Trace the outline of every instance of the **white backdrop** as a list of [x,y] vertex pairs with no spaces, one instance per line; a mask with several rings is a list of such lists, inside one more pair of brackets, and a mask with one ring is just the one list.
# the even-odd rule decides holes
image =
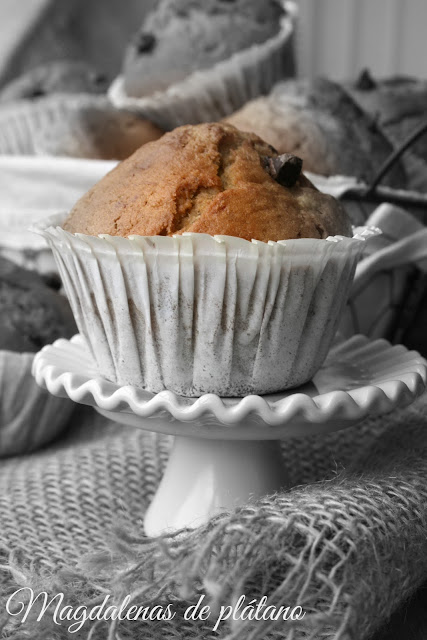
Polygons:
[[300,18],[297,59],[301,76],[327,75],[333,79],[339,80],[355,78],[363,67],[369,67],[377,77],[398,74],[408,74],[427,79],[427,0],[299,0]]

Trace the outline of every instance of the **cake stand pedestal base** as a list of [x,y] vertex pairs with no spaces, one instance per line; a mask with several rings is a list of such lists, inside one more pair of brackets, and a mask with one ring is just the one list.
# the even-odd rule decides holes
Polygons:
[[204,438],[186,437],[175,437],[169,460],[162,480],[145,517],[145,531],[148,536],[155,536],[185,528],[194,528],[208,521],[212,516],[240,505],[245,505],[252,500],[290,486],[283,464],[283,459],[280,452],[280,444],[276,441],[213,440]]
[[55,395],[68,397],[77,402],[91,405],[111,420],[148,431],[173,435],[175,440],[166,471],[145,517],[145,532],[151,537],[205,524],[214,515],[240,506],[289,486],[280,450],[279,440],[323,434],[354,425],[366,417],[378,415],[407,406],[426,390],[427,382],[427,361],[418,354],[400,345],[393,346],[384,340],[371,341],[360,334],[333,347],[321,368],[310,383],[300,388],[267,396],[250,395],[243,398],[221,398],[212,393],[196,398],[184,398],[166,390],[156,394],[137,387],[122,386],[102,378],[82,337],[77,335],[69,341],[60,339],[34,356],[33,371],[37,381]]

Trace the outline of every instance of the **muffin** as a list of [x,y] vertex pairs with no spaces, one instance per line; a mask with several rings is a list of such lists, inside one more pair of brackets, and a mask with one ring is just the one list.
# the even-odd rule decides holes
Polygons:
[[56,93],[63,93],[70,94],[79,93],[104,94],[108,87],[108,81],[106,75],[97,71],[86,63],[77,61],[68,61],[64,60],[45,63],[34,68],[5,85],[0,92],[0,102],[6,102],[24,99],[35,100]]
[[71,310],[66,298],[58,293],[56,288],[61,286],[60,282],[58,277],[41,276],[35,272],[27,270],[0,256],[0,349],[22,352],[35,352],[61,337],[70,337],[75,334],[77,330]]
[[[385,78],[380,80],[373,78],[369,71],[365,70],[361,74],[357,81],[347,85],[347,89],[357,103],[375,120],[391,141],[396,148],[405,142],[411,134],[424,124],[426,120],[427,88],[427,81],[403,76]],[[419,137],[402,156],[402,161],[410,178],[409,188],[427,192],[427,136],[424,134]]]
[[56,289],[61,285],[58,277],[44,278],[35,273],[22,268],[0,256],[0,457],[27,453],[50,441],[64,429],[73,409],[73,404],[68,400],[55,397],[38,387],[32,376],[31,371],[34,353],[43,346],[61,337],[70,338],[77,330],[68,302]]
[[0,154],[46,155],[108,160],[113,159],[120,160],[129,156],[140,146],[161,136],[163,132],[149,121],[127,111],[114,108],[106,97],[86,94],[70,95],[57,94],[39,99],[34,102],[22,100],[0,106]]
[[[313,80],[289,80],[278,83],[269,95],[250,102],[240,110],[228,117],[226,121],[245,131],[252,131],[274,145],[279,152],[295,153],[303,159],[305,170],[328,176],[336,174],[354,176],[369,183],[381,165],[391,154],[393,150],[392,144],[372,116],[366,113],[340,85],[324,78],[318,78]],[[404,187],[407,179],[402,165],[398,163],[386,177],[384,183],[396,187]]]
[[80,101],[80,105],[74,110],[70,109],[67,120],[56,119],[50,127],[46,127],[35,133],[34,143],[37,154],[107,160],[112,159],[121,160],[126,158],[142,145],[150,141],[156,140],[164,133],[156,125],[127,111],[115,109],[106,98],[98,98],[94,100]]
[[85,337],[103,376],[120,384],[129,384],[157,392],[168,389],[184,396],[198,396],[209,392],[224,396],[272,393],[307,382],[321,364],[329,348],[363,242],[361,236],[352,237],[350,224],[338,201],[319,192],[301,173],[301,161],[294,156],[281,155],[255,135],[243,133],[229,125],[215,123],[180,128],[145,146],[107,175],[78,202],[67,218],[56,216],[36,227],[52,247],[80,331]]
[[128,47],[125,55],[122,72],[110,89],[109,95],[116,106],[132,109],[148,118],[163,128],[168,129],[184,124],[207,122],[221,118],[237,109],[250,99],[269,91],[276,81],[294,73],[292,39],[294,16],[287,10],[292,5],[279,0],[208,0],[202,3],[192,0],[161,0],[147,17]]
[[257,0],[206,0],[202,4],[196,0],[160,0],[157,6],[146,18],[142,26],[132,40],[126,51],[123,69],[125,91],[130,96],[141,97],[165,90],[170,86],[183,80],[194,71],[207,69],[254,44],[261,44],[278,33],[283,9],[276,0],[267,0],[261,3]]
[[265,242],[304,237],[325,238],[331,235],[351,235],[351,225],[341,205],[332,197],[319,192],[301,172],[301,161],[295,156],[279,156],[272,147],[254,135],[240,132],[230,125],[207,124],[196,126],[184,126],[164,135],[157,143],[143,146],[128,159],[114,169],[77,202],[64,224],[64,229],[72,233],[120,235],[167,236],[188,232],[226,235]]
[[[361,74],[357,81],[348,85],[347,89],[355,100],[368,112],[389,135],[396,144],[403,142],[409,135],[413,131],[425,121],[425,108],[427,100],[427,81],[403,76],[385,78],[380,80],[373,78],[369,71],[365,70]],[[427,162],[427,143],[423,135],[412,148],[413,152]]]

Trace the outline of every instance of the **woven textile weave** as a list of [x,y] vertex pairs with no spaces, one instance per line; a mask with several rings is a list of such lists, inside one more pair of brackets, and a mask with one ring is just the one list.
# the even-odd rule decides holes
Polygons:
[[[154,639],[169,638],[290,639],[365,640],[427,576],[427,397],[426,393],[413,406],[333,434],[283,442],[283,455],[295,488],[229,514],[220,515],[201,529],[154,541],[143,538],[142,517],[160,479],[170,442],[168,437],[149,434],[110,423],[88,408],[79,408],[78,426],[60,444],[30,456],[4,461],[0,469],[0,527],[2,551],[0,616],[6,638],[21,639],[87,638],[93,623],[88,621],[76,634],[67,632],[67,622],[58,627],[47,613],[39,622],[6,615],[5,607],[8,596],[20,587],[30,586],[37,592],[45,588],[50,594],[65,593],[65,604],[95,606],[110,592],[118,604],[129,593],[139,605],[172,604],[176,615],[172,621],[152,622],[132,621],[101,623],[92,630],[91,638]],[[215,616],[205,621],[185,621],[181,613],[194,602],[204,593],[213,610],[234,603],[242,593],[249,599],[267,595],[269,605],[301,605],[307,614],[301,621],[224,621],[214,633]]]

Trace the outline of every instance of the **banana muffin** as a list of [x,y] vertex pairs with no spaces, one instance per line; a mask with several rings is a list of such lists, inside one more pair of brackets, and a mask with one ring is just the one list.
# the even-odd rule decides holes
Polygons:
[[[383,163],[393,151],[393,144],[373,117],[358,104],[344,87],[326,78],[284,80],[275,86],[269,95],[250,101],[239,110],[227,118],[228,122],[242,130],[255,133],[273,145],[280,152],[297,153],[304,161],[304,166],[307,171],[327,176],[336,174],[354,176],[369,183]],[[384,183],[396,187],[405,187],[407,178],[403,166],[399,161],[384,179]]]
[[234,53],[259,43],[263,43],[278,32],[280,27],[280,19],[284,12],[279,0],[206,0],[202,3],[197,0],[160,0],[157,6],[146,18],[141,28],[133,39],[126,52],[123,70],[125,91],[129,96],[142,97],[165,89],[169,86],[181,81],[193,71],[210,68],[217,63],[230,57]]
[[32,366],[35,352],[58,338],[69,338],[78,331],[67,299],[56,291],[61,285],[58,275],[43,276],[18,266],[4,257],[0,257],[0,458],[28,453],[58,437],[66,427],[74,408],[74,403],[67,399],[54,396],[38,386],[32,374]]
[[302,161],[295,156],[287,154],[280,155],[269,145],[255,135],[241,132],[227,124],[212,123],[177,128],[156,141],[145,145],[115,168],[77,202],[63,226],[69,232],[91,235],[108,234],[114,236],[170,236],[187,232],[236,236],[247,240],[276,241],[292,238],[324,238],[334,235],[352,236],[350,222],[339,202],[330,196],[319,192],[301,172]]
[[19,352],[36,352],[44,346],[61,337],[69,338],[78,331],[67,299],[56,291],[57,283],[49,281],[33,271],[27,270],[0,256],[0,350],[5,350]]
[[[347,85],[346,88],[357,103],[374,119],[396,148],[403,145],[407,139],[424,125],[426,121],[427,89],[427,80],[401,76],[385,78],[380,80],[372,76],[368,70],[364,70],[356,82]],[[417,138],[404,153],[401,159],[408,176],[407,188],[420,191],[427,192],[427,137],[425,133]]]
[[[33,142],[36,155],[47,155],[110,160],[108,159],[122,160],[128,157],[146,142],[156,140],[163,135],[163,131],[151,122],[123,109],[117,109],[112,106],[106,96],[81,95],[69,98],[63,94],[44,99],[39,106],[48,110],[58,108],[58,115],[34,128]],[[0,123],[3,112],[0,107]]]
[[37,225],[37,229],[53,250],[80,331],[90,347],[100,375],[120,385],[132,385],[155,393],[166,389],[184,396],[198,396],[208,393],[229,396],[271,393],[300,385],[310,379],[322,363],[330,347],[368,230],[354,235],[340,203],[316,190],[301,172],[301,160],[296,156],[278,153],[255,135],[242,133],[230,125],[216,123],[181,127],[140,149],[101,180],[76,205],[69,216],[59,214]]
[[106,96],[86,94],[71,95],[59,93],[40,98],[36,101],[20,100],[0,105],[0,129],[2,133],[0,140],[0,154],[19,155],[61,156],[94,159],[110,159],[121,160],[129,156],[142,145],[149,141],[157,140],[164,132],[149,121],[125,110],[113,107]]
[[0,92],[0,102],[7,102],[24,99],[35,100],[45,96],[57,93],[73,94],[78,93],[103,94],[108,90],[108,79],[106,75],[84,62],[64,60],[49,62],[38,66],[23,74],[3,87]]

